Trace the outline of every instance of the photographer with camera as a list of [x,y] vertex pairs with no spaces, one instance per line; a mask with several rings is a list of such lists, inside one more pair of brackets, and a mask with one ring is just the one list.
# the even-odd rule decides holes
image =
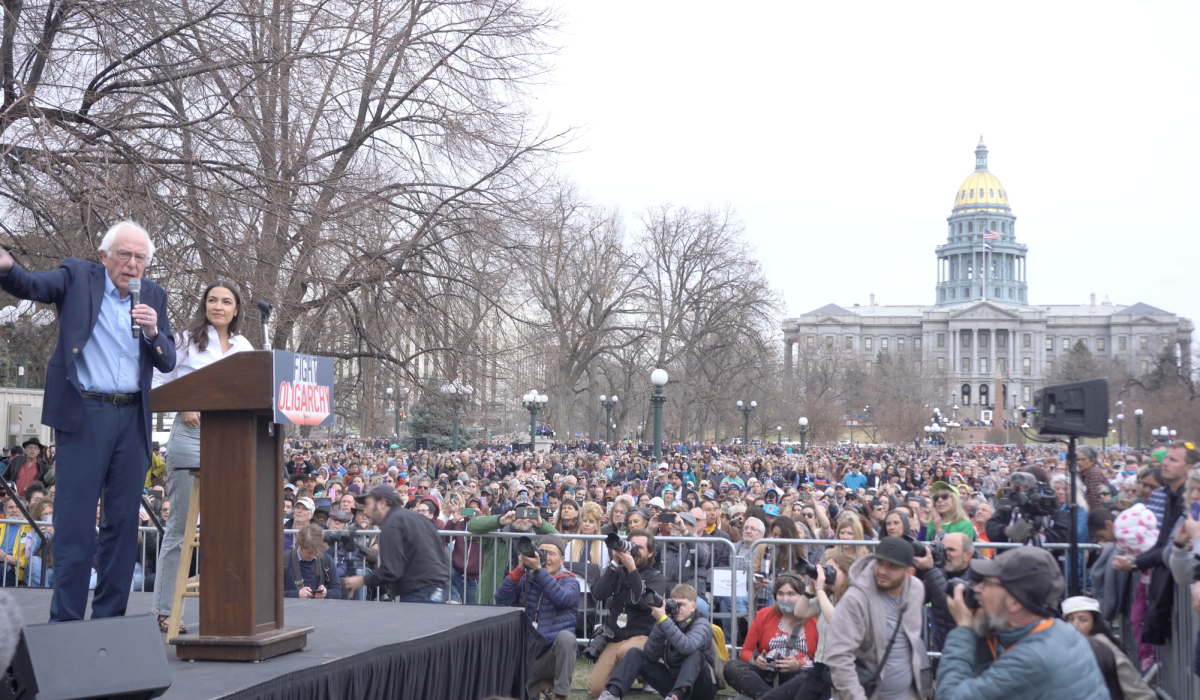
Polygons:
[[1008,488],[1004,498],[997,498],[996,512],[987,523],[986,532],[989,541],[993,543],[1017,542],[1022,543],[1040,529],[1044,542],[1063,543],[1068,542],[1071,524],[1069,511],[1060,510],[1048,476],[1040,466],[1029,466],[1010,475]]
[[971,700],[993,698],[1011,700],[1109,700],[1110,695],[1088,640],[1067,622],[1054,619],[1066,582],[1055,558],[1047,551],[1037,547],[1023,547],[1002,552],[993,559],[974,559],[969,566],[979,580],[970,591],[963,585],[956,586],[949,606],[958,626],[948,634],[937,672],[937,695],[939,700]]
[[[712,555],[710,545],[700,540],[697,533],[698,519],[693,513],[685,511],[680,513],[663,512],[660,516],[660,536],[695,538],[695,542],[679,542],[659,543],[659,559],[663,564],[666,588],[673,589],[675,585],[683,583],[694,586],[702,597],[712,563]],[[708,601],[701,597],[698,601],[700,613],[706,617],[710,616]]]
[[653,590],[660,596],[664,595],[666,588],[665,578],[655,565],[656,553],[654,535],[645,530],[633,530],[626,541],[611,533],[606,540],[611,556],[610,564],[592,587],[591,593],[596,601],[603,604],[608,613],[602,627],[583,652],[584,656],[595,663],[587,685],[588,694],[593,698],[599,697],[614,669],[630,649],[642,649],[657,620],[642,600],[647,590]]
[[[541,517],[540,509],[528,500],[521,500],[500,515],[476,516],[468,520],[467,533],[480,535],[496,531],[520,533],[532,536],[558,534],[552,525]],[[513,538],[482,537],[478,539],[482,548],[482,565],[479,569],[478,580],[478,602],[482,605],[491,605],[503,571],[510,571],[519,565],[518,552]]]
[[717,693],[712,625],[696,609],[697,591],[691,586],[681,583],[672,589],[670,598],[665,600],[652,591],[647,593],[645,600],[656,622],[643,648],[630,649],[614,670],[598,700],[620,700],[640,675],[645,685],[659,692],[665,700],[711,700]]
[[[781,700],[794,698],[805,679],[805,671],[811,668],[818,644],[817,617],[821,610],[818,603],[803,595],[808,586],[801,577],[789,570],[777,574],[774,584],[774,604],[758,611],[745,639],[738,659],[732,659],[725,665],[724,676],[728,684],[744,696],[758,700]],[[823,565],[820,569],[822,588],[826,577]],[[819,567],[812,566],[814,577]]]
[[566,698],[570,693],[570,683],[576,657],[576,647],[574,630],[580,591],[578,579],[570,572],[563,569],[563,554],[566,548],[564,541],[556,535],[542,536],[535,549],[530,538],[521,537],[517,544],[520,565],[509,572],[495,594],[496,604],[503,606],[522,606],[533,625],[546,641],[530,665],[526,677],[529,697],[537,697],[539,684],[546,680],[552,681],[551,692],[556,700]]
[[[947,575],[944,570],[948,560],[948,548],[942,541],[919,542],[906,533],[911,531],[907,513],[900,510],[893,510],[886,515],[884,535],[901,538],[909,542],[914,552],[914,566],[916,575],[923,585],[925,594],[925,603],[930,605],[933,616],[933,628],[929,646],[933,650],[939,650],[947,632],[954,627],[954,621],[948,610],[947,599]],[[951,532],[945,536],[947,541],[967,536],[959,532]]]

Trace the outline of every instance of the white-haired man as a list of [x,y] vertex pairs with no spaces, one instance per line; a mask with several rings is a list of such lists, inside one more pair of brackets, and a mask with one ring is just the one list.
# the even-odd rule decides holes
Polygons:
[[[147,231],[130,221],[111,226],[100,243],[101,264],[68,257],[56,270],[32,273],[17,265],[8,251],[0,250],[0,288],[19,298],[57,305],[59,317],[58,341],[46,372],[43,423],[56,429],[55,572],[50,621],[80,620],[85,615],[92,562],[96,561],[98,580],[92,605],[93,619],[125,615],[137,552],[138,513],[145,475],[150,460],[151,428],[148,400],[152,368],[169,373],[175,366],[175,346],[167,315],[167,294],[158,284],[140,279],[155,250]],[[139,280],[141,304],[132,305],[130,281]],[[98,536],[94,510],[103,497],[103,509]]]

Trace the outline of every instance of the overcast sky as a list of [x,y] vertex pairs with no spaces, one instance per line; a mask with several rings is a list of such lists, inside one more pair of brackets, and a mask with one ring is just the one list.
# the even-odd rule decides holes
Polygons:
[[974,148],[982,132],[990,151],[989,165],[1009,194],[1019,241],[1027,246],[1030,303],[1088,303],[1090,292],[1122,305],[1142,301],[1197,320],[1200,315],[1200,150],[1196,137],[1200,116],[1200,3],[1003,3],[673,2],[568,0],[560,6],[565,25],[551,83],[537,100],[551,128],[578,127],[577,153],[564,160],[563,171],[597,202],[617,206],[630,218],[646,205],[731,206],[740,214],[772,284],[783,293],[789,317],[832,303],[865,305],[873,291],[879,304],[933,304],[935,292],[935,246],[943,242],[956,188],[974,170]]

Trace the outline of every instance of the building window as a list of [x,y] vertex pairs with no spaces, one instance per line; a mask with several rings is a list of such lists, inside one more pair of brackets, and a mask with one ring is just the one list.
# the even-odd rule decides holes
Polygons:
[[989,346],[989,342],[990,334],[985,332],[983,333],[979,333],[979,348],[986,348]]
[[1053,375],[1054,367],[1054,361],[1047,361],[1046,366],[1046,372],[1047,376]]
[[945,333],[938,333],[936,338],[937,348],[945,348]]
[[1140,349],[1143,350],[1148,350],[1148,336],[1141,336],[1139,339]]
[[1030,333],[1023,334],[1022,346],[1025,348],[1032,348],[1032,334]]
[[1102,337],[1097,339],[1097,351],[1102,352],[1106,351],[1106,339]]
[[1063,337],[1061,343],[1061,349],[1065,352],[1070,350],[1070,339]]
[[845,336],[845,349],[849,350],[853,348],[853,336]]
[[944,372],[946,363],[944,358],[940,356],[937,360],[937,370],[940,372]]
[[1118,349],[1121,351],[1127,351],[1127,338],[1123,336],[1118,338]]
[[1007,333],[997,333],[996,344],[997,348],[1004,349],[1007,345]]
[[1011,287],[1007,290],[1007,294],[1009,299],[1013,299],[1014,297],[1014,291]]
[[997,364],[996,362],[997,370],[998,374],[1003,375],[1007,372],[1007,358],[997,358]]
[[994,197],[994,191],[993,189],[989,189],[989,197]]
[[869,351],[873,350],[873,338],[864,338],[864,346],[865,350]]
[[979,370],[980,374],[986,375],[989,371],[988,366],[988,358],[979,358]]
[[[961,293],[962,291],[961,296],[965,299],[969,299],[969,293],[967,288],[962,288]],[[970,277],[970,273],[968,270],[968,278]]]
[[806,346],[811,347],[813,346],[814,342],[814,337],[815,336],[809,335],[805,337],[805,342]]
[[974,189],[970,189],[969,191],[969,195],[970,197],[974,197]]
[[1077,342],[1081,344],[1084,349],[1088,349],[1088,339],[1086,338],[1082,338],[1077,341]]
[[914,338],[914,351],[922,351],[922,338],[916,337],[918,338]]
[[885,337],[881,339],[881,351],[886,352],[889,348],[889,339]]
[[1162,344],[1163,348],[1164,348],[1168,347],[1169,343],[1169,337],[1167,336],[1163,336],[1162,339]]
[[827,337],[826,335],[826,343],[827,347],[832,347],[834,343],[834,338],[832,335],[828,335]]
[[973,222],[968,221],[970,222],[967,222],[967,229],[968,233],[972,233],[973,231]]
[[[1002,289],[998,287],[995,289],[994,298],[998,299],[1002,298]],[[996,276],[996,272],[993,266],[992,274],[993,278],[997,277]]]
[[1048,337],[1046,340],[1046,350],[1050,352],[1054,351],[1054,346],[1053,339]]
[[971,334],[967,332],[960,332],[961,347],[966,348],[971,347]]
[[897,352],[904,352],[904,346],[905,338],[898,338],[897,343]]
[[1032,365],[1031,358],[1026,357],[1022,361],[1022,373],[1025,375],[1031,375]]
[[1031,402],[1032,392],[1032,388],[1028,386],[1023,386],[1022,391],[1023,401],[1027,404]]
[[1144,374],[1148,373],[1149,365],[1148,361],[1144,360],[1140,362],[1141,369],[1141,373]]
[[960,221],[958,224],[958,231],[957,231],[960,236],[963,232],[963,229],[962,224]]
[[970,363],[972,358],[966,357],[962,357],[961,360],[961,371],[965,374],[969,374],[971,371],[971,367]]

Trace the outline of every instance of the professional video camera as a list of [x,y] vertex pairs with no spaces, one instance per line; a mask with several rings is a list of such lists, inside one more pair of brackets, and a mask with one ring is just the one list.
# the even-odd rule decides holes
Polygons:
[[518,539],[517,544],[518,550],[521,555],[527,557],[538,557],[541,566],[546,566],[547,562],[547,552],[534,546],[532,539],[526,536],[523,536]]
[[606,537],[605,544],[610,551],[617,552],[624,552],[629,554],[636,560],[640,552],[640,547],[626,539],[623,539],[615,533],[610,532]]
[[1058,506],[1057,501],[1053,488],[1044,482],[1038,481],[1034,475],[1026,472],[1015,472],[1009,478],[1010,490],[1002,502],[1007,506],[1030,518],[1035,518],[1045,516],[1051,516]]

